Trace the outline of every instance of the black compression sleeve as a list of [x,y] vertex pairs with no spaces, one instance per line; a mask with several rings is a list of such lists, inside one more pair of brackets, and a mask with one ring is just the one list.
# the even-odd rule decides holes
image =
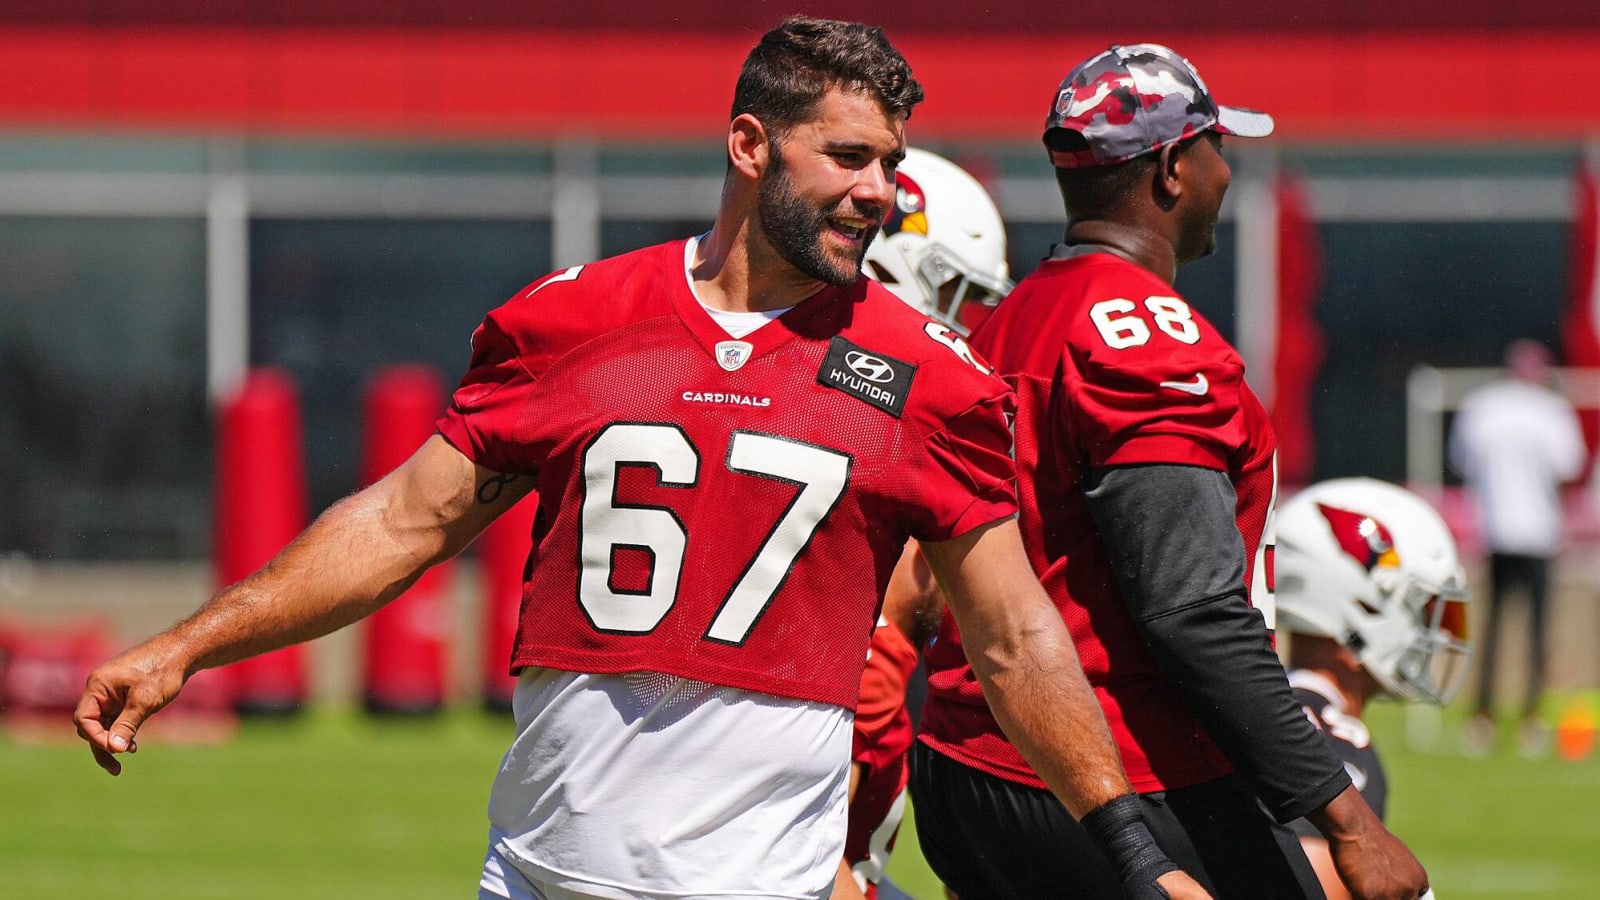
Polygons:
[[1294,700],[1261,615],[1249,606],[1244,590],[1245,552],[1235,521],[1236,496],[1226,474],[1190,465],[1119,466],[1097,472],[1086,497],[1127,603],[1154,656],[1187,705],[1234,764],[1255,785],[1257,793],[1278,820],[1288,822],[1328,803],[1351,783],[1347,774]]

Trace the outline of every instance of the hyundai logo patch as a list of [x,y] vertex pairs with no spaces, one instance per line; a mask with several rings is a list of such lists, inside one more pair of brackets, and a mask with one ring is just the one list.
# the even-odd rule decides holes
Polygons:
[[891,365],[884,360],[868,354],[860,350],[852,350],[845,354],[845,363],[850,370],[867,381],[877,384],[887,383],[893,380],[895,372]]
[[860,347],[841,337],[833,337],[827,355],[817,375],[817,383],[854,396],[898,418],[902,413],[917,366]]

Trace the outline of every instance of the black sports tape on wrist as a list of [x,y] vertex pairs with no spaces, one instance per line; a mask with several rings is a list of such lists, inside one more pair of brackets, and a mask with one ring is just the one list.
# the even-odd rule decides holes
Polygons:
[[[1142,817],[1142,805],[1137,795],[1130,793],[1111,800],[1084,816],[1080,823],[1118,870],[1126,887],[1142,891],[1157,891],[1155,879],[1178,868],[1158,846]],[[1133,896],[1164,896],[1164,892],[1156,893],[1138,893]]]

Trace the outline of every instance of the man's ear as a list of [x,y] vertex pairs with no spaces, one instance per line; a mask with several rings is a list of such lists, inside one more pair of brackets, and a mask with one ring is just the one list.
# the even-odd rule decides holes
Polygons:
[[1181,197],[1183,190],[1182,177],[1184,168],[1189,164],[1183,153],[1183,142],[1172,142],[1159,149],[1154,180],[1155,199],[1163,210],[1170,211]]
[[728,152],[731,166],[749,178],[758,180],[769,163],[773,146],[766,128],[756,117],[747,113],[738,116],[730,124],[728,136]]

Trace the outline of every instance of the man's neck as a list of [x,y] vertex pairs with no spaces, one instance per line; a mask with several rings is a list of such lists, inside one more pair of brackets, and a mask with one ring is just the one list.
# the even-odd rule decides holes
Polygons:
[[764,312],[792,307],[823,289],[825,284],[800,272],[784,259],[758,234],[756,222],[747,218],[734,224],[719,219],[712,230],[700,239],[689,271],[697,297],[708,307],[731,312]]
[[1093,220],[1075,220],[1068,223],[1063,242],[1070,247],[1095,247],[1122,257],[1148,270],[1170,285],[1175,279],[1177,265],[1173,245],[1153,230],[1141,226],[1097,219]]

